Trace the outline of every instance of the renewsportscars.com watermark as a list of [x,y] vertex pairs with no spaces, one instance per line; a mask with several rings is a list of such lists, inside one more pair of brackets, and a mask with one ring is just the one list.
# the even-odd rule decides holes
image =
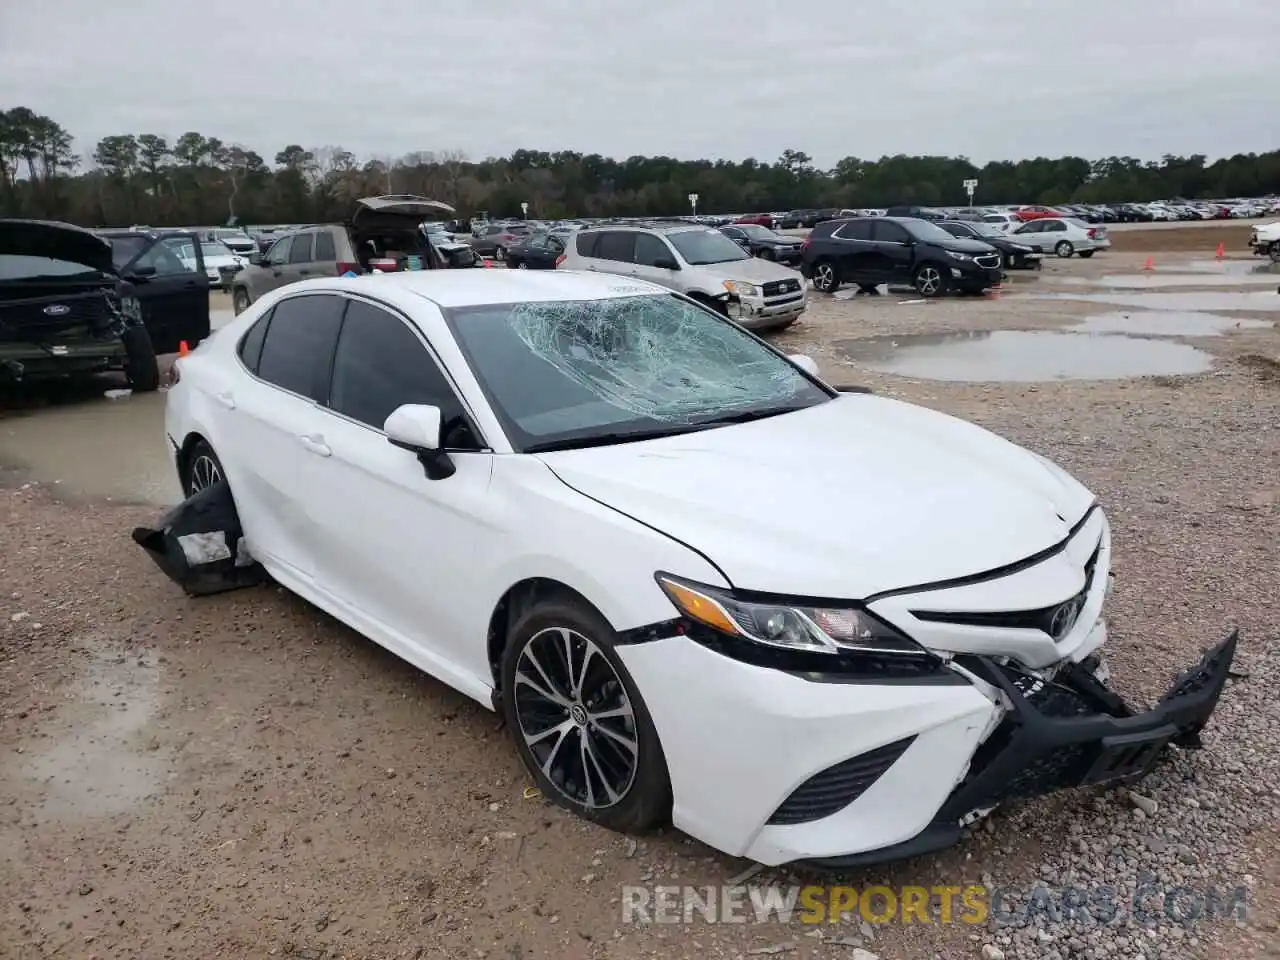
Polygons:
[[1248,901],[1246,888],[1171,886],[1148,882],[1129,890],[1107,885],[1072,887],[1003,887],[979,885],[885,886],[734,884],[713,886],[623,885],[621,900],[623,922],[641,924],[744,923],[816,924],[863,920],[873,924],[904,923],[1016,926],[1034,922],[1060,923],[1069,921],[1106,925],[1132,920],[1142,924],[1191,924],[1201,920],[1231,917],[1245,919]]

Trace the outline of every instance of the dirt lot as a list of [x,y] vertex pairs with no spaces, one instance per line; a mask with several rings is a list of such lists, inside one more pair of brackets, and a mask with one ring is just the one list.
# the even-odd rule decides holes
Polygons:
[[[1149,928],[1134,914],[1126,922],[874,926],[855,916],[838,925],[625,925],[621,913],[622,884],[722,884],[749,867],[669,831],[631,841],[578,821],[526,793],[527,779],[494,716],[273,586],[199,600],[184,598],[127,538],[132,526],[156,518],[157,487],[115,476],[129,458],[74,457],[77,428],[58,419],[69,408],[109,436],[111,417],[143,426],[160,408],[87,400],[0,417],[0,460],[22,465],[0,477],[0,753],[0,957],[619,958],[662,957],[1059,958],[1275,956],[1280,882],[1280,680],[1280,330],[1243,325],[1216,336],[1170,338],[1213,355],[1209,372],[1102,381],[971,383],[905,379],[849,362],[847,340],[960,331],[1056,330],[1105,313],[1179,318],[1204,309],[1230,318],[1280,321],[1279,278],[1166,289],[1167,306],[1154,312],[1123,301],[1146,293],[1084,285],[1083,280],[1134,273],[1149,253],[1157,258],[1156,285],[1188,255],[1211,256],[1219,236],[1237,250],[1230,227],[1115,233],[1129,252],[1048,264],[1041,276],[1016,279],[1001,298],[901,303],[909,297],[820,298],[782,344],[815,355],[831,383],[856,383],[974,420],[1058,461],[1097,492],[1112,519],[1116,556],[1110,658],[1116,686],[1148,702],[1164,691],[1173,673],[1236,625],[1243,635],[1238,670],[1199,753],[1179,753],[1139,787],[1141,805],[1122,791],[1066,794],[999,811],[958,849],[848,878],[853,884],[1117,887],[1122,901],[1136,890],[1247,891],[1248,918],[1175,922],[1158,905]],[[1110,295],[1118,304],[1035,297],[1052,293]],[[751,880],[788,882],[791,872],[775,869]],[[1277,305],[1255,304],[1252,291],[1271,293]],[[47,441],[24,424],[52,423]]]

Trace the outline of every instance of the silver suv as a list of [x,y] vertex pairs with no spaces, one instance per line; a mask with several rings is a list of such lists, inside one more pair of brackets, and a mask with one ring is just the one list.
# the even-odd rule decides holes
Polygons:
[[699,300],[754,331],[776,330],[791,326],[807,306],[807,285],[798,271],[752,256],[718,230],[681,221],[638,224],[605,224],[577,231],[558,266],[562,269],[604,272],[647,280]]

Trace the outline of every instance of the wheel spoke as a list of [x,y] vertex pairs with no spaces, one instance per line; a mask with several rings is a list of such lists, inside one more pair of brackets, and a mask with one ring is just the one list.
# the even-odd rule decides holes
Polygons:
[[629,704],[624,703],[620,706],[595,712],[588,710],[588,718],[595,722],[607,719],[622,718],[633,719],[633,713]]
[[531,747],[543,741],[553,735],[558,735],[561,739],[574,727],[574,723],[571,719],[567,719],[551,726],[540,732],[532,735],[524,734],[525,741]]
[[537,672],[541,683],[537,682],[527,674],[518,669],[516,675],[516,683],[522,683],[529,687],[542,698],[566,709],[569,707],[569,699],[559,692],[534,652],[531,645],[523,651],[521,659],[530,663]]
[[638,746],[636,741],[617,732],[610,729],[603,725],[596,725],[595,730],[605,735],[616,743],[622,746],[634,755],[638,753]]
[[576,676],[573,681],[572,696],[579,699],[583,699],[583,694],[585,682],[587,678],[588,668],[595,653],[596,649],[594,645],[587,645],[583,653],[581,664]]
[[606,796],[610,804],[616,803],[620,798],[619,794],[611,783],[597,755],[592,736],[588,735],[581,739],[584,769],[588,783],[590,783],[590,771],[594,771],[605,791]]
[[595,792],[592,785],[591,761],[589,759],[588,737],[580,734],[579,738],[579,757],[582,769],[582,778],[586,793],[586,804],[591,807],[595,807]]
[[547,779],[554,783],[555,781],[552,775],[555,760],[560,749],[568,737],[569,729],[559,730],[559,735],[541,766],[542,772]]

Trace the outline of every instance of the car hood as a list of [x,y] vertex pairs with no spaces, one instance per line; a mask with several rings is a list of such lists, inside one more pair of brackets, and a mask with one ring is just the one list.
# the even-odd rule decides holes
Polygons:
[[48,221],[6,219],[0,221],[0,254],[42,257],[62,260],[83,265],[91,269],[106,273],[115,273],[110,242],[86,230],[67,223]]
[[739,280],[758,284],[797,277],[797,271],[768,260],[752,257],[745,260],[703,265],[692,265],[693,269],[711,272],[726,279]]
[[922,407],[868,395],[843,395],[829,403],[764,420],[656,440],[538,455],[568,486],[690,546],[714,562],[736,588],[801,596],[857,600],[885,591],[981,573],[1020,561],[1061,542],[1092,505],[1093,497],[1083,486],[1027,451],[972,424]]
[[938,246],[951,251],[970,254],[976,254],[989,253],[994,249],[992,245],[984,241],[970,238],[955,238],[947,242],[938,241]]

